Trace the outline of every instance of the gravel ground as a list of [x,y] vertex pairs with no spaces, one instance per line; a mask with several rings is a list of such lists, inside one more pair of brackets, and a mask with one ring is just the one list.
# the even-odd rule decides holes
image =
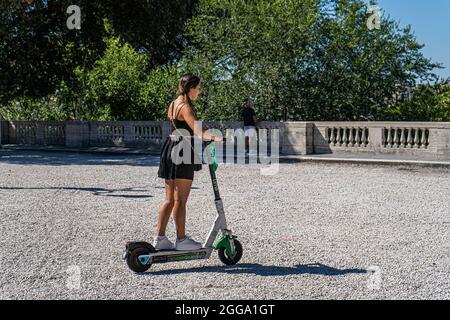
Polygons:
[[[146,274],[135,274],[128,269],[121,257],[125,242],[131,240],[151,240],[154,235],[158,209],[163,199],[163,181],[157,178],[158,157],[133,155],[107,155],[0,150],[0,241],[1,249],[0,298],[5,299],[450,299],[450,169],[444,169],[311,163],[282,164],[278,174],[271,176],[260,175],[260,165],[220,165],[218,179],[229,224],[244,246],[244,257],[237,266],[224,267],[214,252],[211,259],[154,265]],[[204,170],[196,174],[188,206],[188,232],[196,239],[204,239],[216,214],[208,172]],[[171,222],[168,228],[168,236],[174,239],[174,228]]]

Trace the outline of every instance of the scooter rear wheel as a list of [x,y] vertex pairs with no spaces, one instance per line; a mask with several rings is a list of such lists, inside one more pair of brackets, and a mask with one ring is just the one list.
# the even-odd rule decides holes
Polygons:
[[127,264],[130,269],[135,272],[139,273],[147,271],[150,268],[151,264],[145,265],[140,262],[138,258],[139,256],[149,254],[150,252],[145,248],[136,248],[129,253],[127,257]]
[[222,247],[218,250],[218,254],[220,259],[224,264],[229,265],[233,265],[239,262],[241,258],[243,253],[243,249],[241,244],[237,239],[233,239],[235,248],[235,253],[232,257],[228,257],[228,256],[224,247]]

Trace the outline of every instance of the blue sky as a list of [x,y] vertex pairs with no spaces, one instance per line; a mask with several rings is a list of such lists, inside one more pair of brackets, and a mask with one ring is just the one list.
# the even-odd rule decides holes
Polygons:
[[389,16],[393,19],[400,22],[401,26],[411,25],[419,43],[427,45],[422,50],[426,58],[432,58],[435,62],[439,62],[444,64],[445,69],[440,69],[434,70],[437,74],[445,78],[450,77],[450,0],[378,0],[377,2],[382,11],[384,16]]

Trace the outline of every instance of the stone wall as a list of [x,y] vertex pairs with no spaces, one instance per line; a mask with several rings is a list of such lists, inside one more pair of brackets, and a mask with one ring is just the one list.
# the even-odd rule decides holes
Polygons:
[[314,153],[355,153],[378,154],[390,154],[400,156],[411,156],[419,158],[446,159],[450,159],[449,149],[450,123],[414,122],[314,122]]
[[[258,127],[259,138],[266,137],[270,147],[271,134],[275,129],[279,130],[279,139],[280,153],[286,155],[352,153],[361,154],[390,154],[428,159],[450,160],[450,123],[414,122],[259,122]],[[115,122],[73,121],[50,122],[38,121],[0,121],[0,144],[52,145],[79,148],[98,146],[116,146],[145,148],[158,153],[171,128],[170,121],[119,121]],[[208,121],[203,123],[204,127],[218,129],[226,136],[232,134],[232,130],[243,129],[243,123],[235,121]]]

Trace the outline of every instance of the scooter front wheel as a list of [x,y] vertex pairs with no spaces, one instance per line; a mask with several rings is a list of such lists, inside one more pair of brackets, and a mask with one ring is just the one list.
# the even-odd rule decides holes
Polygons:
[[235,248],[235,252],[233,256],[231,257],[228,256],[224,247],[222,247],[218,250],[218,254],[220,259],[224,264],[229,265],[233,265],[239,262],[241,258],[243,253],[243,249],[241,244],[237,239],[233,239]]
[[127,264],[130,269],[135,272],[139,273],[147,271],[150,268],[151,264],[142,264],[140,260],[139,261],[139,256],[145,255],[149,254],[149,253],[148,249],[140,247],[134,249],[128,254],[127,259]]

